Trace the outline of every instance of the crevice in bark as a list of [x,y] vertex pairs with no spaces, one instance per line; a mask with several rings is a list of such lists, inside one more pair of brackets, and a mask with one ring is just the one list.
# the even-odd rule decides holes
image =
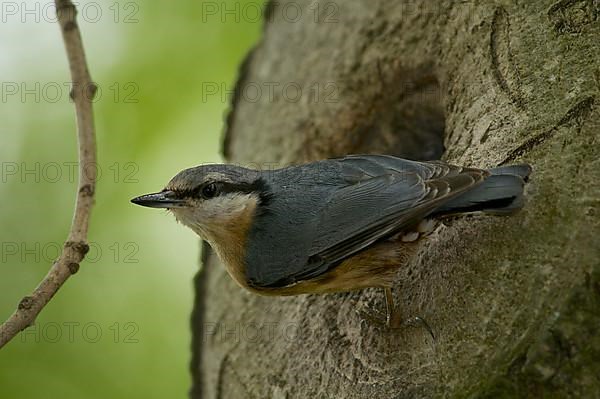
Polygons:
[[494,78],[501,89],[510,99],[513,104],[522,110],[524,105],[519,72],[515,63],[510,41],[510,16],[504,7],[498,7],[495,12],[493,17],[490,34],[490,52],[492,63],[492,71]]
[[572,122],[579,124],[583,123],[587,117],[591,114],[595,100],[595,96],[589,96],[578,102],[566,112],[564,116],[552,127],[532,137],[515,149],[511,151],[501,164],[506,164],[528,153],[533,149],[546,141],[555,134],[560,127],[570,124]]
[[365,126],[355,132],[360,139],[357,143],[357,147],[364,151],[376,153],[387,153],[405,158],[417,160],[429,160],[440,159],[444,151],[444,135],[445,121],[442,95],[437,79],[432,75],[425,75],[420,78],[400,83],[398,87],[382,88],[383,93],[391,91],[393,93],[382,98],[384,103],[375,113],[373,117],[373,124]]
[[[383,153],[415,160],[432,160],[441,158],[445,150],[444,143],[445,118],[444,109],[444,97],[438,80],[429,65],[425,65],[419,70],[407,69],[393,63],[385,68],[378,59],[373,67],[368,68],[375,70],[368,84],[364,82],[354,82],[349,78],[341,78],[348,81],[345,92],[351,92],[371,90],[375,91],[367,108],[354,114],[354,126],[343,134],[344,148],[334,148],[333,153]],[[314,143],[314,137],[309,136],[308,141]],[[341,140],[335,140],[337,136],[333,138],[338,146]],[[362,89],[367,84],[369,89]]]

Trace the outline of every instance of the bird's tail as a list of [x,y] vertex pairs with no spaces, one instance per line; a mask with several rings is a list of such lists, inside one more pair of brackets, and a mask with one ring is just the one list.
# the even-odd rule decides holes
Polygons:
[[481,211],[487,213],[500,215],[504,215],[512,213],[522,208],[524,203],[523,196],[524,185],[527,181],[532,170],[530,166],[526,164],[521,164],[517,165],[504,166],[488,170],[491,174],[485,181],[471,190],[453,199],[436,210],[435,214],[442,215],[475,212]]

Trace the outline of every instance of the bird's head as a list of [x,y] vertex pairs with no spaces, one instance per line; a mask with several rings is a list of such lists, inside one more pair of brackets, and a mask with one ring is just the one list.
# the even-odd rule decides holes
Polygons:
[[137,197],[130,201],[135,204],[148,207],[167,209],[173,213],[177,220],[194,230],[198,235],[212,244],[222,244],[230,240],[240,240],[241,229],[247,229],[252,222],[257,206],[268,197],[268,189],[259,171],[244,168],[232,165],[204,165],[181,171],[173,178],[162,191]]

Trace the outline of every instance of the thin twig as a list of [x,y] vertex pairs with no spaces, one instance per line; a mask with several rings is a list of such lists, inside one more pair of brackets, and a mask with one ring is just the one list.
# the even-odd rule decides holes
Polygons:
[[48,273],[31,295],[24,297],[13,314],[0,327],[0,349],[21,331],[32,325],[37,316],[69,277],[77,271],[89,248],[86,242],[90,215],[93,204],[96,178],[96,149],[92,107],[92,102],[96,89],[88,71],[80,33],[76,20],[76,8],[70,0],[55,0],[57,15],[67,53],[73,85],[71,92],[71,97],[75,104],[79,146],[79,183],[71,229],[60,256],[53,264]]

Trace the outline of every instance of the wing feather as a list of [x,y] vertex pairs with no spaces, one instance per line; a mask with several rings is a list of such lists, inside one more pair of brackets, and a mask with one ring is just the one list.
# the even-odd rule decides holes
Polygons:
[[[296,233],[297,251],[290,247],[290,253],[282,252],[280,260],[258,254],[254,257],[258,262],[251,262],[247,271],[254,283],[266,286],[283,286],[318,276],[330,269],[346,258],[368,247],[378,240],[384,239],[417,223],[446,202],[481,183],[489,173],[484,170],[454,166],[437,161],[431,162],[415,162],[389,156],[363,155],[325,161],[336,166],[335,170],[339,171],[339,179],[325,179],[328,185],[327,196],[315,209],[310,211],[313,216],[309,235],[306,229],[294,233],[287,229],[289,236],[285,238],[293,242]],[[281,262],[287,259],[298,259],[292,262]]]
[[[369,246],[379,240],[418,223],[442,203],[466,191],[482,181],[483,174],[472,172],[441,177],[435,180],[421,181],[408,187],[402,184],[391,183],[386,192],[392,192],[399,196],[403,193],[408,193],[407,197],[380,210],[372,210],[373,217],[360,220],[349,220],[343,217],[341,213],[346,206],[345,198],[336,196],[330,201],[337,212],[332,209],[327,209],[321,216],[321,222],[318,228],[318,232],[344,232],[337,237],[345,237],[334,244],[323,245],[324,239],[323,235],[317,237],[311,249],[311,255],[309,263],[319,265],[318,269],[327,268]],[[370,205],[377,206],[380,199]],[[358,203],[367,204],[364,199]],[[358,196],[355,192],[353,197]]]

